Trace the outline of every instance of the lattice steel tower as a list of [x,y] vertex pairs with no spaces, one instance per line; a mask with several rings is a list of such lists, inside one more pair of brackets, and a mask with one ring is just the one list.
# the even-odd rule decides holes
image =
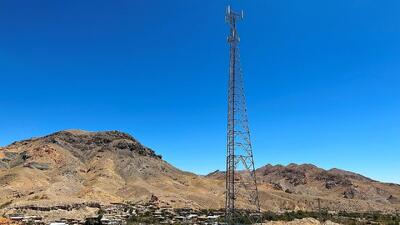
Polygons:
[[[260,208],[254,162],[248,122],[245,96],[244,92],[243,77],[240,62],[238,45],[240,41],[237,31],[236,22],[243,19],[243,11],[240,13],[234,12],[228,5],[226,16],[226,21],[230,27],[230,34],[228,37],[228,42],[230,46],[230,60],[229,77],[228,100],[228,117],[227,140],[226,177],[226,219],[228,224],[240,224],[244,216],[259,214]],[[247,218],[256,218],[251,216]]]

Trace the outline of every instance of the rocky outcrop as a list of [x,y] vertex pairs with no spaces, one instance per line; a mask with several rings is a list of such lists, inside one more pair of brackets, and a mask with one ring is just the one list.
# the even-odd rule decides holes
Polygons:
[[5,150],[2,151],[4,157],[0,158],[0,168],[10,168],[22,165],[26,160],[30,158],[30,156],[27,151],[19,152],[13,152]]
[[112,150],[125,150],[135,152],[142,156],[147,156],[161,159],[161,155],[156,155],[153,150],[144,146],[137,141],[131,136],[125,133],[116,131],[96,132],[91,133],[89,132],[65,131],[61,131],[45,137],[43,139],[46,143],[50,143],[58,145],[63,148],[70,149],[79,149],[81,153],[89,153],[94,150],[101,151]]
[[285,169],[279,172],[278,175],[282,176],[285,179],[291,184],[295,186],[307,184],[306,175],[303,171],[296,170],[289,168],[285,168]]
[[322,171],[315,176],[315,179],[319,181],[323,181],[325,183],[325,187],[328,189],[330,189],[341,186],[342,187],[348,187],[352,185],[352,182],[348,179],[345,177],[341,175],[331,173],[328,171]]
[[25,163],[24,166],[25,167],[31,168],[32,169],[47,170],[50,168],[49,164],[44,163],[30,162],[29,163]]
[[391,195],[386,199],[392,204],[400,204],[400,199],[399,198],[392,195]]

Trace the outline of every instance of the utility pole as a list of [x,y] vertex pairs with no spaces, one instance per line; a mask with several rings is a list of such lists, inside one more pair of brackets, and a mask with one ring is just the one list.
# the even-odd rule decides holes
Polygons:
[[[240,40],[237,30],[237,22],[243,19],[243,10],[239,13],[234,11],[228,6],[225,20],[229,24],[230,32],[228,37],[228,41],[230,49],[230,56],[228,98],[228,116],[227,139],[226,177],[226,202],[225,207],[226,213],[225,217],[228,225],[238,224],[239,220],[250,213],[254,214],[247,219],[253,219],[255,214],[259,216],[260,212],[260,207],[252,148],[250,137],[250,132],[248,123],[245,94],[244,93],[243,76],[240,64],[240,57],[238,45]],[[238,202],[243,208],[238,207]]]
[[323,218],[321,204],[321,200],[322,199],[318,198],[318,210],[320,221],[323,222]]

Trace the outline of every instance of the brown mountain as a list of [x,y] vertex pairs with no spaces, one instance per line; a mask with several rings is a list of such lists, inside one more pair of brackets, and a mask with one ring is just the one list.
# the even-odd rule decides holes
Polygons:
[[186,172],[177,169],[166,162],[152,150],[144,146],[127,134],[115,131],[105,132],[91,132],[72,130],[70,131],[63,131],[43,137],[16,142],[0,149],[0,201],[0,205],[9,202],[13,205],[35,204],[40,205],[57,205],[67,203],[85,202],[89,201],[103,203],[129,201],[136,202],[149,200],[152,194],[179,207],[187,205],[195,207],[211,206],[222,207],[222,199],[218,198],[223,191],[221,182],[209,182],[209,179]]
[[[43,137],[16,142],[8,146],[0,148],[0,213],[20,206],[59,206],[83,203],[140,202],[148,201],[156,196],[162,204],[168,204],[174,207],[213,208],[222,208],[224,204],[224,173],[217,171],[206,176],[201,176],[179,170],[166,162],[152,150],[144,146],[128,134],[116,131],[102,132],[90,132],[75,130],[59,132]],[[301,165],[291,164],[287,166],[276,166],[268,165],[257,169],[261,202],[263,210],[316,210],[320,199],[322,207],[331,210],[368,211],[379,211],[393,212],[400,209],[400,185],[381,183],[351,172],[336,169],[324,170],[312,165]]]
[[[269,164],[256,170],[256,174],[258,179],[262,205],[270,209],[277,211],[284,209],[318,210],[318,201],[320,201],[321,208],[334,211],[372,211],[395,212],[400,209],[400,185],[396,184],[378,182],[359,174],[334,168],[329,170],[322,169],[310,164],[290,164],[286,166],[278,165],[274,166]],[[224,179],[224,172],[216,171],[206,176],[208,177],[220,180]]]

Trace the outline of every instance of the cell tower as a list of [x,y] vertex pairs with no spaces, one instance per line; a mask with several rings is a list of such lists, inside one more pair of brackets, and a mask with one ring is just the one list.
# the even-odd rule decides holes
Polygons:
[[[240,224],[245,216],[249,219],[255,219],[254,215],[259,215],[260,211],[260,207],[255,170],[249,127],[248,122],[242,70],[241,69],[238,45],[240,41],[237,31],[236,22],[243,19],[243,11],[240,13],[234,12],[228,5],[226,16],[226,21],[230,27],[230,34],[228,37],[228,42],[230,46],[229,88],[228,89],[228,117],[227,140],[226,177],[226,202],[225,206],[226,212],[226,221],[228,225],[235,224]],[[255,222],[254,220],[249,220]]]

